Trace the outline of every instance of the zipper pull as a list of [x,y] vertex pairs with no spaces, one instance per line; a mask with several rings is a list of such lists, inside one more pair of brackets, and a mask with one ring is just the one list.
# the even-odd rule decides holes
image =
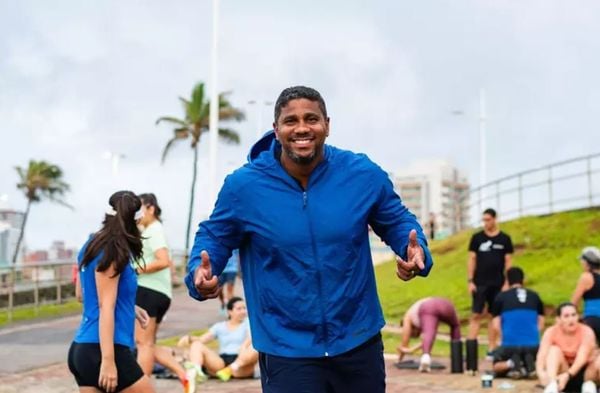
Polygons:
[[303,193],[303,207],[306,207],[307,205],[307,193],[305,190]]

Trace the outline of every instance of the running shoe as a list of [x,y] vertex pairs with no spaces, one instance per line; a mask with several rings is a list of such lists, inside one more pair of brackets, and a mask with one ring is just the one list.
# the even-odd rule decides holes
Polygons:
[[232,371],[230,367],[226,367],[216,372],[216,375],[221,381],[226,382],[230,380],[232,376]]
[[430,372],[431,368],[431,358],[429,354],[423,354],[421,357],[419,367],[419,371],[422,372]]
[[583,383],[581,389],[581,393],[597,393],[597,391],[598,391],[595,383],[591,381],[587,381]]
[[551,381],[544,389],[543,393],[559,393],[557,381]]
[[195,393],[196,386],[195,383],[195,375],[188,375],[191,373],[186,372],[186,379],[182,380],[181,382],[183,386],[183,392],[186,393]]

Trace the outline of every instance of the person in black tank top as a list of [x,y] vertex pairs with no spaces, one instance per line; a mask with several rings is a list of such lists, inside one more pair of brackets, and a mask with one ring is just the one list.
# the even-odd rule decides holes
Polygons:
[[587,247],[582,250],[580,260],[584,271],[581,275],[571,299],[573,304],[578,305],[583,298],[583,322],[593,329],[597,340],[600,344],[600,250],[595,247]]

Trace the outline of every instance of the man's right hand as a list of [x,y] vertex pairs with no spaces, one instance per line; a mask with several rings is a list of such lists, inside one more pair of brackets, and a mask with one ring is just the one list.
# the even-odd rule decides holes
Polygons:
[[469,292],[471,295],[475,293],[477,289],[476,285],[472,282],[469,282],[468,284],[468,288]]
[[201,264],[197,268],[194,275],[194,284],[197,291],[205,298],[216,298],[219,294],[221,287],[219,286],[218,277],[213,275],[209,256],[207,251],[201,251]]

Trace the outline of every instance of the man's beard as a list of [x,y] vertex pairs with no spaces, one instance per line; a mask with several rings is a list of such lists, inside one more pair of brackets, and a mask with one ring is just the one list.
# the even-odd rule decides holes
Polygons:
[[313,163],[323,149],[322,147],[314,149],[312,153],[308,156],[299,156],[291,150],[284,149],[285,154],[295,163],[302,166],[307,166]]

